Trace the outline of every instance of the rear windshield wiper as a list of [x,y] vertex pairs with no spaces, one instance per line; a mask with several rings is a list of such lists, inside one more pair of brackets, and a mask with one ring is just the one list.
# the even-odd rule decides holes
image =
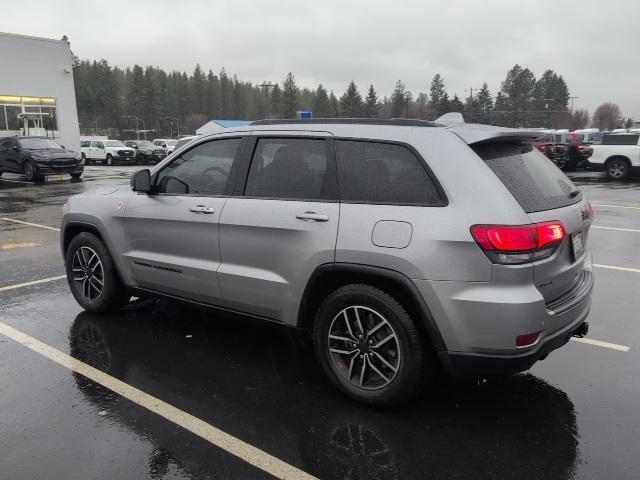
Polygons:
[[579,190],[575,190],[570,192],[567,195],[569,199],[574,198],[582,192]]

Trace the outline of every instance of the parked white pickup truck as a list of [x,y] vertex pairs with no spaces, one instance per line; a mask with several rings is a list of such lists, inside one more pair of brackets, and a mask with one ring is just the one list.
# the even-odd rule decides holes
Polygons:
[[81,157],[87,162],[93,162],[111,166],[117,163],[124,163],[131,164],[135,163],[135,150],[116,140],[95,140],[91,141],[81,141]]
[[605,171],[608,176],[613,179],[619,180],[627,177],[633,173],[640,171],[640,134],[636,133],[630,134],[606,134],[603,139],[602,143],[591,145],[593,153],[588,160],[588,165],[591,169]]

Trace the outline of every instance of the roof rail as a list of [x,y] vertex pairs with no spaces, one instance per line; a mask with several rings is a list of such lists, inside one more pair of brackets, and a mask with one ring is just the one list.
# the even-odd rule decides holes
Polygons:
[[254,121],[251,125],[274,125],[297,124],[355,124],[378,125],[404,126],[421,127],[441,127],[444,125],[430,121],[415,119],[394,118],[390,119],[345,118],[315,118],[313,119],[266,119]]

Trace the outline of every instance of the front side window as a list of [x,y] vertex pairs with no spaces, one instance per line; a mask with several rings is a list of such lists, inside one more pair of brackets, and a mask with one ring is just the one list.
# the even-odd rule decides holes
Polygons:
[[224,195],[230,185],[232,167],[242,139],[238,138],[216,140],[201,144],[185,152],[181,156],[174,160],[159,172],[155,181],[157,192],[162,193],[181,195]]
[[293,138],[262,138],[257,143],[248,176],[245,191],[245,196],[270,198],[316,200],[331,198],[332,180],[331,169],[327,168],[327,148],[325,139]]
[[88,148],[90,146],[90,142],[88,141],[81,141],[80,143],[80,147],[83,148]]
[[341,200],[347,202],[361,202],[383,204],[438,205],[443,203],[436,185],[414,153],[403,145],[365,141],[337,140],[338,165]]

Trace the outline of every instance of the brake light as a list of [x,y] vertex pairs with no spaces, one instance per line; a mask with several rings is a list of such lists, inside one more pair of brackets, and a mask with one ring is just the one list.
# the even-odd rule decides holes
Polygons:
[[558,221],[543,223],[517,226],[501,225],[475,225],[471,227],[471,234],[478,244],[494,263],[519,264],[549,257],[566,236],[566,232],[562,224]]

